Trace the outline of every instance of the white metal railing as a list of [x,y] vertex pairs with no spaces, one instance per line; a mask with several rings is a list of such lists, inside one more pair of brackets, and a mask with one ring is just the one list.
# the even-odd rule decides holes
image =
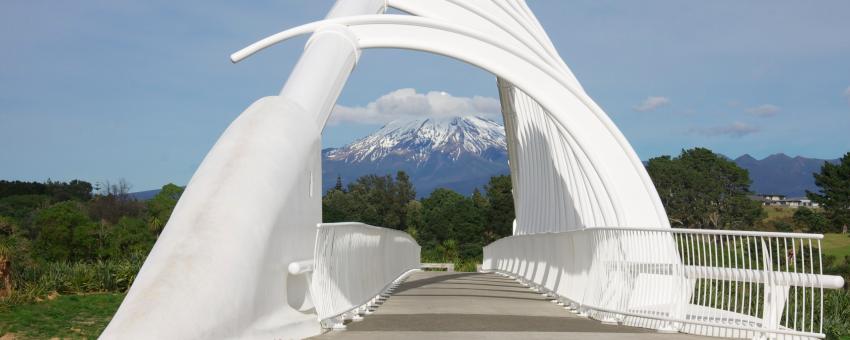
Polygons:
[[728,337],[801,337],[822,338],[823,300],[824,289],[840,289],[845,282],[838,276],[823,275],[820,248],[823,235],[807,234],[682,229],[618,228],[590,228],[576,231],[515,236],[504,238],[485,247],[483,268],[514,277],[552,296],[574,311],[606,322],[653,328],[666,331]]
[[292,262],[289,267],[291,273],[311,271],[310,293],[319,319],[325,324],[340,329],[345,318],[357,318],[378,300],[381,294],[390,289],[410,272],[420,267],[420,247],[409,234],[397,230],[372,226],[361,223],[319,223],[313,261]]

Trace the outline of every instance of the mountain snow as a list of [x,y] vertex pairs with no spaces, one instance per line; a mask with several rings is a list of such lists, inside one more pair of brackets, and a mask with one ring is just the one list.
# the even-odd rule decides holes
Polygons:
[[326,156],[327,160],[349,163],[374,162],[393,156],[418,164],[423,164],[436,155],[441,154],[455,161],[464,155],[474,155],[487,158],[488,152],[506,152],[505,128],[497,122],[481,117],[469,116],[471,117],[445,117],[397,120],[389,123],[376,132],[341,148],[328,150]]

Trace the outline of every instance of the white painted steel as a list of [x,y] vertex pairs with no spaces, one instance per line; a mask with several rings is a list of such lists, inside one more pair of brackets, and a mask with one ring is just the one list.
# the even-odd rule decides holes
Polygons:
[[314,118],[285,97],[274,96],[260,99],[239,116],[227,129],[203,161],[188,185],[167,224],[147,258],[120,307],[101,337],[107,339],[273,338],[281,333],[303,338],[321,332],[307,296],[307,282],[303,276],[288,275],[286,266],[291,262],[312,257],[316,225],[321,217],[320,187],[308,185],[313,173],[320,177],[320,128]]
[[590,228],[582,230],[548,234],[520,235],[501,239],[485,247],[483,269],[507,274],[553,295],[581,312],[599,320],[643,327],[705,335],[740,338],[797,336],[822,338],[823,289],[839,289],[845,284],[840,276],[822,275],[820,244],[823,235],[708,230],[629,228]]
[[[777,277],[767,261],[753,267],[718,268],[715,262],[700,262],[698,257],[680,255],[680,233],[670,230],[662,204],[639,158],[613,122],[583,89],[523,0],[339,0],[324,20],[303,25],[266,38],[230,56],[234,63],[292,36],[313,33],[279,96],[263,98],[252,105],[231,124],[201,164],[103,338],[160,338],[164,339],[308,337],[320,331],[319,319],[335,329],[344,328],[340,320],[357,317],[380,294],[386,294],[397,283],[403,270],[414,263],[409,236],[357,224],[327,225],[315,229],[321,218],[321,131],[363,48],[396,48],[416,50],[451,57],[492,72],[497,78],[506,128],[516,214],[515,236],[487,246],[487,260],[496,269],[523,274],[522,279],[543,287],[555,287],[569,303],[579,303],[582,312],[622,319],[629,323],[664,321],[667,328],[691,331],[688,327],[721,327],[760,331],[764,328],[783,334],[812,334],[815,323],[813,306],[795,302],[795,306],[812,306],[792,325],[777,321],[778,300],[790,301],[780,288],[793,283],[796,290],[837,283],[818,273],[796,272]],[[704,292],[702,282],[732,282],[764,287],[770,297],[761,310],[765,316],[689,299]],[[690,233],[688,238],[754,237],[734,234]],[[381,15],[389,5],[417,16]],[[727,248],[697,243],[689,252]],[[641,225],[659,226],[660,230],[622,229]],[[799,236],[762,236],[803,240]],[[722,320],[736,320],[736,326]]]
[[[583,90],[570,84],[566,76],[527,50],[464,26],[427,18],[393,15],[368,15],[327,20],[316,22],[282,32],[265,42],[250,46],[234,55],[239,60],[271,44],[328,25],[346,25],[357,38],[360,48],[400,48],[418,50],[452,57],[490,71],[521,91],[532,111],[521,109],[512,114],[531,122],[526,132],[537,138],[508,140],[509,148],[514,148],[520,157],[512,159],[513,168],[529,168],[516,171],[516,187],[536,193],[527,199],[519,192],[515,201],[517,213],[517,234],[558,231],[557,227],[571,224],[554,222],[572,219],[583,221],[577,228],[605,225],[586,223],[601,213],[608,225],[648,225],[669,226],[663,207],[643,166],[620,132]],[[565,192],[568,181],[586,181],[587,191]],[[572,168],[555,150],[577,150]],[[577,179],[576,171],[584,172],[586,177]],[[507,122],[511,113],[504,107]],[[502,101],[514,101],[503,94]],[[561,199],[552,200],[557,193]],[[549,120],[540,119],[541,114]]]
[[[188,184],[172,215],[115,315],[101,336],[105,339],[206,339],[237,338],[243,339],[304,338],[321,333],[321,329],[309,297],[307,275],[290,275],[287,268],[288,263],[308,259],[313,255],[317,223],[321,223],[321,133],[330,111],[356,62],[359,52],[344,28],[330,27],[318,29],[305,49],[279,96],[262,98],[250,106],[229,126],[206,156]],[[328,18],[350,15],[382,13],[385,8],[384,0],[343,0],[330,11]]]
[[[517,218],[516,234],[565,231],[566,226],[577,228],[610,225],[653,225],[669,227],[664,210],[650,179],[638,157],[624,137],[603,111],[587,95],[555,49],[542,27],[524,1],[450,0],[442,1],[388,0],[389,5],[416,15],[459,24],[483,33],[513,50],[528,50],[542,62],[554,69],[545,70],[581,99],[584,108],[574,109],[568,114],[581,114],[581,110],[590,110],[599,120],[601,127],[581,126],[594,132],[595,136],[578,138],[550,120],[552,115],[537,101],[542,98],[529,95],[509,81],[502,79],[506,75],[497,72],[503,115],[505,120]],[[580,145],[585,143],[595,153],[601,153],[601,146],[592,146],[607,138],[615,140],[619,147],[605,152],[617,154],[596,162],[592,161]],[[630,183],[604,186],[612,180],[594,181],[592,177],[606,177],[604,172],[610,169],[629,177]],[[641,202],[619,202],[616,197],[621,195]]]
[[412,237],[405,232],[358,223],[324,223],[319,226],[316,241],[313,270],[310,290],[319,320],[333,319],[345,313],[350,313],[363,307],[409,272],[420,268],[420,247]]
[[293,275],[298,275],[312,272],[314,268],[314,260],[305,260],[303,261],[299,261],[290,263],[287,268],[289,273]]

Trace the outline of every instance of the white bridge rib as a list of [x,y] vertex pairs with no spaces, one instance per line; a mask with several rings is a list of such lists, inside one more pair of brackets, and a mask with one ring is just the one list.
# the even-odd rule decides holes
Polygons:
[[[608,322],[692,333],[732,337],[775,336],[822,337],[823,289],[842,286],[843,279],[822,274],[818,235],[672,230],[654,186],[633,148],[601,108],[586,93],[559,54],[530,9],[523,0],[339,0],[326,18],[269,36],[230,56],[235,63],[265,48],[298,35],[314,33],[280,95],[259,100],[232,123],[201,164],[103,338],[257,338],[302,337],[317,334],[320,320],[328,327],[341,328],[343,318],[359,318],[360,313],[419,264],[419,246],[406,233],[354,223],[314,225],[321,220],[321,186],[312,180],[321,173],[321,130],[363,48],[409,49],[450,57],[492,72],[497,78],[506,130],[516,214],[514,235],[485,247],[484,267],[513,276],[560,299],[580,313]],[[381,14],[389,5],[415,16]]]

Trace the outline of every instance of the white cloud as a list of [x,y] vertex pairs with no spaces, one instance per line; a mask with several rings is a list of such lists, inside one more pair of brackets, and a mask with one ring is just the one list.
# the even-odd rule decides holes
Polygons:
[[660,96],[651,96],[646,98],[642,103],[632,108],[636,111],[645,112],[652,111],[662,106],[666,105],[670,103],[670,99],[666,97]]
[[778,106],[770,104],[764,104],[759,106],[746,109],[746,112],[756,116],[763,117],[769,117],[774,116],[781,110]]
[[844,96],[848,98],[849,101],[850,99],[850,87],[849,87],[844,91],[843,96]]
[[728,125],[717,126],[704,128],[692,128],[689,132],[709,137],[720,136],[726,136],[738,138],[758,132],[758,128],[742,122],[735,122]]
[[381,124],[402,118],[430,116],[482,116],[493,119],[498,119],[501,111],[499,100],[491,97],[476,96],[472,97],[456,97],[445,92],[433,91],[426,93],[417,93],[415,89],[409,88],[403,88],[388,93],[369,103],[365,106],[351,106],[336,105],[330,118],[330,123],[351,122],[373,124]]

